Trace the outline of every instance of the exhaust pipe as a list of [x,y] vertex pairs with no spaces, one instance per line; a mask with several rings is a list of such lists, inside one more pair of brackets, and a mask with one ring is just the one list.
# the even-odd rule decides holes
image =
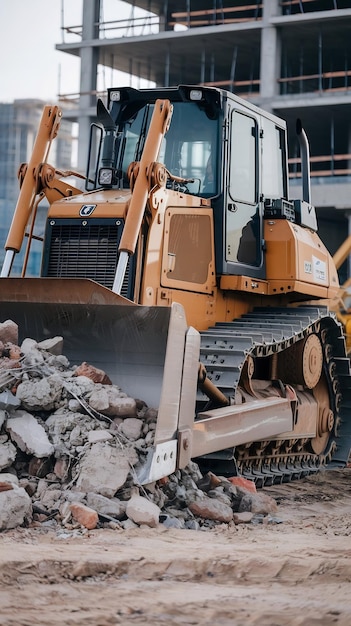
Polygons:
[[298,137],[300,148],[301,161],[302,183],[302,188],[303,200],[309,204],[311,203],[311,194],[310,171],[310,156],[309,143],[305,132],[302,126],[302,123],[300,119],[297,119],[296,124],[296,132]]

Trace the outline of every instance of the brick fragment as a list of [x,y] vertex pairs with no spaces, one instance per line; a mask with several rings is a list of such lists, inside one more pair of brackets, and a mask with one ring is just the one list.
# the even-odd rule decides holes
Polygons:
[[256,487],[254,482],[245,478],[241,476],[235,476],[228,479],[232,484],[245,490],[252,493],[256,493],[257,492]]
[[97,512],[93,509],[82,504],[78,502],[70,504],[70,508],[73,518],[79,523],[89,530],[96,528],[99,520]]
[[98,383],[112,385],[111,381],[104,370],[97,368],[90,364],[86,362],[82,362],[77,368],[75,372],[75,376],[84,376],[94,381],[92,382]]

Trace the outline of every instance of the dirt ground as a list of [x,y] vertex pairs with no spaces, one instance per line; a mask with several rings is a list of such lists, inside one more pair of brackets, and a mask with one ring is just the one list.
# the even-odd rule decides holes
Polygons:
[[81,626],[139,625],[284,626],[350,626],[351,619],[351,469],[328,471],[297,482],[265,488],[265,492],[276,498],[279,504],[278,515],[274,522],[234,526],[221,525],[210,531],[177,530],[164,528],[123,530],[102,529],[91,531],[33,528],[8,531],[0,534],[0,622],[2,626]]

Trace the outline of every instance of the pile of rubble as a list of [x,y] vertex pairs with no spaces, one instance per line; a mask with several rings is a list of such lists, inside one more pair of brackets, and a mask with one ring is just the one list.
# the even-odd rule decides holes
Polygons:
[[254,485],[237,477],[229,479],[209,473],[203,476],[194,462],[161,481],[142,486],[138,482],[138,473],[153,442],[157,416],[156,410],[146,406],[144,402],[129,397],[117,386],[111,383],[105,372],[85,363],[73,368],[62,353],[63,337],[56,337],[39,343],[27,337],[18,347],[18,327],[10,319],[0,325],[0,531],[23,525],[55,524],[72,529],[79,527],[90,529],[105,526],[123,528],[146,525],[153,528],[161,523],[168,527],[200,529],[210,528],[219,523],[239,523],[274,515],[277,509],[276,502],[264,494],[256,493]]

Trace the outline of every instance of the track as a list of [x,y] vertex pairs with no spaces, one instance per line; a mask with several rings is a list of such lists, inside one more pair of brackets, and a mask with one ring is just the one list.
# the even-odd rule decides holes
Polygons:
[[[238,470],[245,476],[254,480],[260,486],[284,482],[311,474],[326,466],[339,467],[347,463],[351,446],[351,385],[350,362],[346,355],[344,339],[341,326],[326,307],[305,306],[296,308],[259,308],[230,323],[220,323],[201,334],[200,360],[205,365],[209,379],[228,397],[235,398],[245,384],[245,373],[253,362],[255,372],[252,383],[261,378],[270,380],[273,360],[277,363],[276,367],[275,384],[291,385],[303,397],[320,398],[319,389],[322,384],[322,397],[326,398],[328,412],[332,417],[332,421],[322,434],[317,444],[323,448],[319,454],[312,449],[310,437],[249,443],[236,448],[234,454]],[[321,382],[318,388],[306,389],[299,383],[295,365],[297,348],[312,334],[318,337],[323,359]],[[198,393],[198,407],[204,408],[207,398]]]

